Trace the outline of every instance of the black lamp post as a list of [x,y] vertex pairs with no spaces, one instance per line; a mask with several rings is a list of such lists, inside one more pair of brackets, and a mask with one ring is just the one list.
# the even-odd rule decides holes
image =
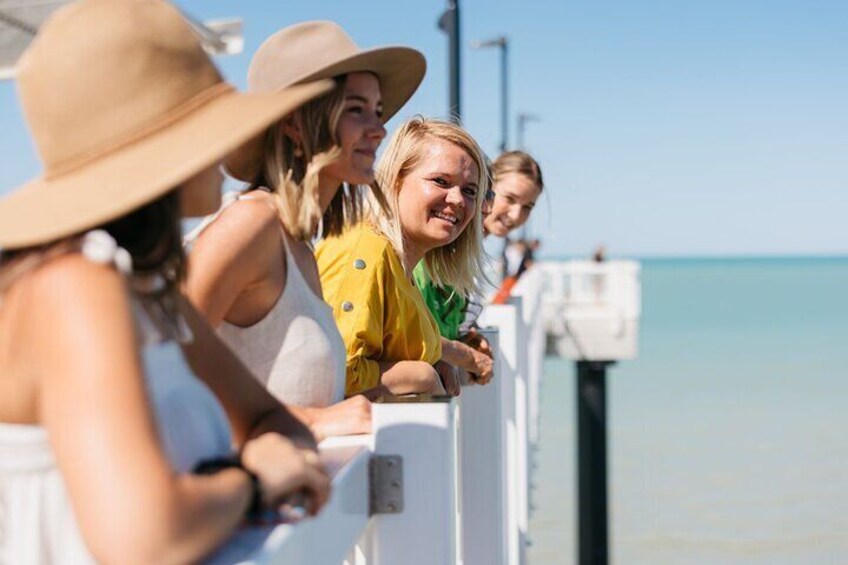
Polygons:
[[500,67],[501,97],[501,137],[500,152],[506,152],[509,146],[508,139],[508,126],[509,122],[508,113],[508,55],[509,41],[506,36],[500,36],[489,40],[475,41],[471,43],[472,49],[495,48],[500,48]]
[[449,113],[450,119],[457,123],[461,123],[461,112],[460,89],[461,80],[460,57],[460,27],[459,0],[448,0],[446,9],[438,21],[438,27],[448,35],[449,47],[449,94],[450,100]]

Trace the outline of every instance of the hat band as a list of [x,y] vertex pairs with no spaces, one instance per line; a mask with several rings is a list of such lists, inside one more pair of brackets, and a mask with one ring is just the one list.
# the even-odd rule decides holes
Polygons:
[[48,166],[44,176],[47,181],[72,172],[102,158],[119,151],[144,139],[174,124],[208,103],[228,93],[235,91],[233,86],[225,82],[219,82],[166,112],[150,124],[139,129],[128,135],[124,135],[100,144],[95,148],[59,162]]

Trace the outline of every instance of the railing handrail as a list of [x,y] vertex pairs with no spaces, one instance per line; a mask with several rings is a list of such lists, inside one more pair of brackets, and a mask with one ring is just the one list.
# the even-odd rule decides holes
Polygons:
[[[536,268],[527,271],[516,289],[515,303],[487,308],[480,320],[496,327],[482,330],[492,343],[495,360],[495,377],[489,385],[465,385],[459,399],[433,403],[372,404],[373,428],[372,435],[329,438],[319,446],[322,457],[331,467],[333,490],[330,500],[319,516],[296,525],[256,528],[239,533],[228,546],[215,555],[211,563],[273,563],[375,565],[441,563],[472,565],[496,564],[519,565],[526,563],[530,441],[538,414],[538,393],[544,337],[541,325],[544,278]],[[397,514],[369,515],[369,499],[374,487],[369,480],[369,467],[376,456],[397,455],[402,462],[402,510]]]

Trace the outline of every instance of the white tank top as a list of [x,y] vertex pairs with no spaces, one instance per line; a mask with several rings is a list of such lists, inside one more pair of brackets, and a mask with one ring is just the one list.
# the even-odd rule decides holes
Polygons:
[[[241,327],[224,321],[218,329],[219,334],[255,375],[278,400],[298,406],[323,407],[343,400],[345,385],[345,347],[333,316],[332,308],[313,292],[289,250],[287,237],[280,223],[281,237],[284,245],[287,276],[283,292],[266,316],[251,326]],[[229,206],[238,200],[251,198],[249,194],[227,193],[220,211],[208,218],[185,239],[189,245]]]
[[[85,564],[94,562],[83,542],[61,475],[56,465],[45,429],[41,426],[0,423],[0,564]],[[211,391],[195,377],[184,358],[179,343],[164,340],[136,302],[136,318],[144,343],[142,360],[146,384],[161,442],[172,468],[178,473],[188,473],[199,461],[229,455],[233,451],[230,425],[223,409]],[[112,239],[111,246],[104,238],[106,232],[93,232],[85,237],[83,254],[97,262],[113,261],[116,248]]]

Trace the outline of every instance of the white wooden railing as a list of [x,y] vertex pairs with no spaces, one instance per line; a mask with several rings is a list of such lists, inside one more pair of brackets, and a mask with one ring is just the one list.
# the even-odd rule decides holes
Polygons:
[[[318,517],[296,524],[244,530],[208,561],[215,564],[236,563],[318,565],[426,565],[456,564],[473,565],[525,565],[529,515],[529,454],[537,437],[538,393],[545,336],[541,318],[542,274],[532,269],[525,274],[508,304],[487,307],[480,319],[495,354],[495,378],[487,385],[466,384],[459,398],[436,401],[411,401],[373,404],[373,435],[331,438],[320,445],[321,454],[333,477],[332,497]],[[380,513],[370,514],[369,508],[378,505]]]

